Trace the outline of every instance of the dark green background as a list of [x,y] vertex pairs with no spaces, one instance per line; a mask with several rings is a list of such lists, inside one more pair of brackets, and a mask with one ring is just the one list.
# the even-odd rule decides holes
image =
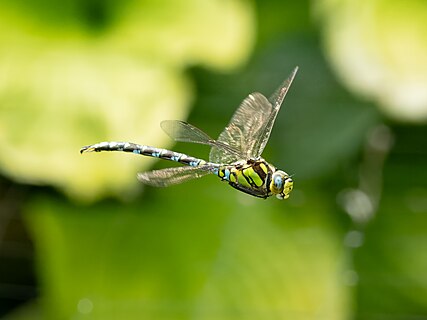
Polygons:
[[[427,126],[404,124],[389,119],[378,111],[376,106],[349,93],[335,77],[323,53],[319,28],[312,20],[309,1],[258,1],[254,3],[258,29],[256,47],[248,63],[236,72],[225,74],[195,66],[186,70],[197,92],[188,121],[216,137],[227,123],[242,99],[250,92],[272,93],[297,64],[300,69],[278,117],[263,157],[294,176],[295,190],[288,201],[254,199],[233,189],[212,176],[165,189],[141,187],[141,194],[127,201],[108,199],[85,205],[74,202],[53,188],[22,185],[3,177],[0,181],[0,204],[1,312],[5,315],[15,309],[11,319],[138,319],[427,319],[427,138]],[[40,1],[34,5],[53,26],[80,23],[81,27],[101,34],[113,25],[121,7],[113,2],[87,1],[67,2],[70,7],[62,17],[49,1]],[[367,194],[380,200],[370,220],[362,221],[350,217],[342,205],[342,196],[362,187],[367,180]],[[389,149],[381,150],[369,145],[376,128],[393,142]],[[178,144],[173,149],[206,158],[209,150],[201,146]],[[94,305],[90,314],[77,313],[77,303],[88,298]],[[166,168],[170,163],[158,162],[154,168]],[[368,190],[379,186],[381,190],[370,195]]]

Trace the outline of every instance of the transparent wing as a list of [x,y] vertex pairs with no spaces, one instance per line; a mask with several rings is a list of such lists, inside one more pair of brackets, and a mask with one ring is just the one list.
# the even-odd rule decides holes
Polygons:
[[211,173],[211,165],[201,165],[203,166],[193,167],[188,166],[182,167],[177,167],[169,168],[147,172],[137,174],[138,180],[148,185],[158,187],[165,187],[176,184],[182,183],[189,180],[196,179]]
[[259,93],[252,93],[245,99],[234,114],[230,122],[220,135],[218,141],[228,145],[239,151],[243,158],[236,158],[232,159],[219,148],[215,147],[212,148],[209,159],[212,162],[218,162],[219,159],[226,157],[232,162],[242,159],[257,158],[261,155],[269,139],[273,125],[285,96],[296,74],[298,67],[296,67],[290,75],[269,99]]
[[294,68],[294,69],[290,75],[275,92],[269,99],[269,102],[272,104],[273,108],[268,120],[259,134],[260,140],[259,138],[259,143],[255,145],[254,152],[256,158],[261,155],[268,141],[276,118],[285,97],[295,77],[298,70],[298,66]]
[[171,138],[177,141],[186,142],[197,143],[202,144],[211,145],[213,139],[208,135],[201,130],[193,126],[186,122],[178,120],[166,120],[159,123],[164,132],[168,134]]
[[225,143],[231,146],[235,149],[239,150],[240,157],[230,157],[224,154],[221,149],[214,147],[211,150],[209,160],[212,162],[218,162],[220,159],[227,158],[228,162],[233,162],[239,160],[245,160],[251,158],[251,154],[250,152],[254,147],[255,142],[258,137],[257,132],[260,132],[263,124],[267,121],[272,109],[271,105],[263,95],[259,93],[253,93],[248,96],[241,104],[234,114],[230,122],[220,135],[218,141]]
[[[194,126],[186,122],[177,120],[166,120],[162,121],[160,125],[164,132],[176,141],[202,144],[211,146],[221,150],[222,153],[234,158],[241,158],[242,156],[239,151],[233,148],[227,144],[213,139],[201,130]],[[221,163],[226,163],[228,162],[218,161]]]

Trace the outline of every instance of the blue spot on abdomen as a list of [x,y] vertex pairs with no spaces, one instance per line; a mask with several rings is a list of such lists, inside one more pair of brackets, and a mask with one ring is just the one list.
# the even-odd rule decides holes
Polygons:
[[192,161],[188,164],[193,167],[197,167],[199,165],[200,161]]
[[229,181],[230,175],[230,171],[229,169],[225,169],[224,172],[224,179],[228,181]]

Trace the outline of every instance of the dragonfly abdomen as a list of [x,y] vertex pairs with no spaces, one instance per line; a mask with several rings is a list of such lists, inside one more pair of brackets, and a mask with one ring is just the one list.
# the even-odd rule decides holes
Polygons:
[[114,151],[119,151],[132,153],[147,156],[154,157],[177,162],[190,166],[195,167],[206,164],[206,161],[181,153],[175,152],[170,150],[159,148],[127,142],[102,142],[97,144],[86,146],[80,149],[80,153],[89,152]]

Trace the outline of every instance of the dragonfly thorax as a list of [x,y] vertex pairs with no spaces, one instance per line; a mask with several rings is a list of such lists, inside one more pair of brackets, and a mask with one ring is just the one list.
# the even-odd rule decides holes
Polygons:
[[272,178],[270,183],[270,187],[271,193],[275,195],[279,199],[285,199],[289,198],[289,195],[293,188],[293,181],[291,177],[285,172],[280,170],[278,170],[273,173]]
[[267,162],[263,158],[253,159],[238,161],[230,165],[226,165],[222,166],[218,169],[217,174],[221,179],[226,181],[233,187],[239,190],[257,197],[266,198],[272,195],[276,195],[280,199],[287,199],[292,188],[292,181],[287,174],[282,171],[277,171],[275,167]]

